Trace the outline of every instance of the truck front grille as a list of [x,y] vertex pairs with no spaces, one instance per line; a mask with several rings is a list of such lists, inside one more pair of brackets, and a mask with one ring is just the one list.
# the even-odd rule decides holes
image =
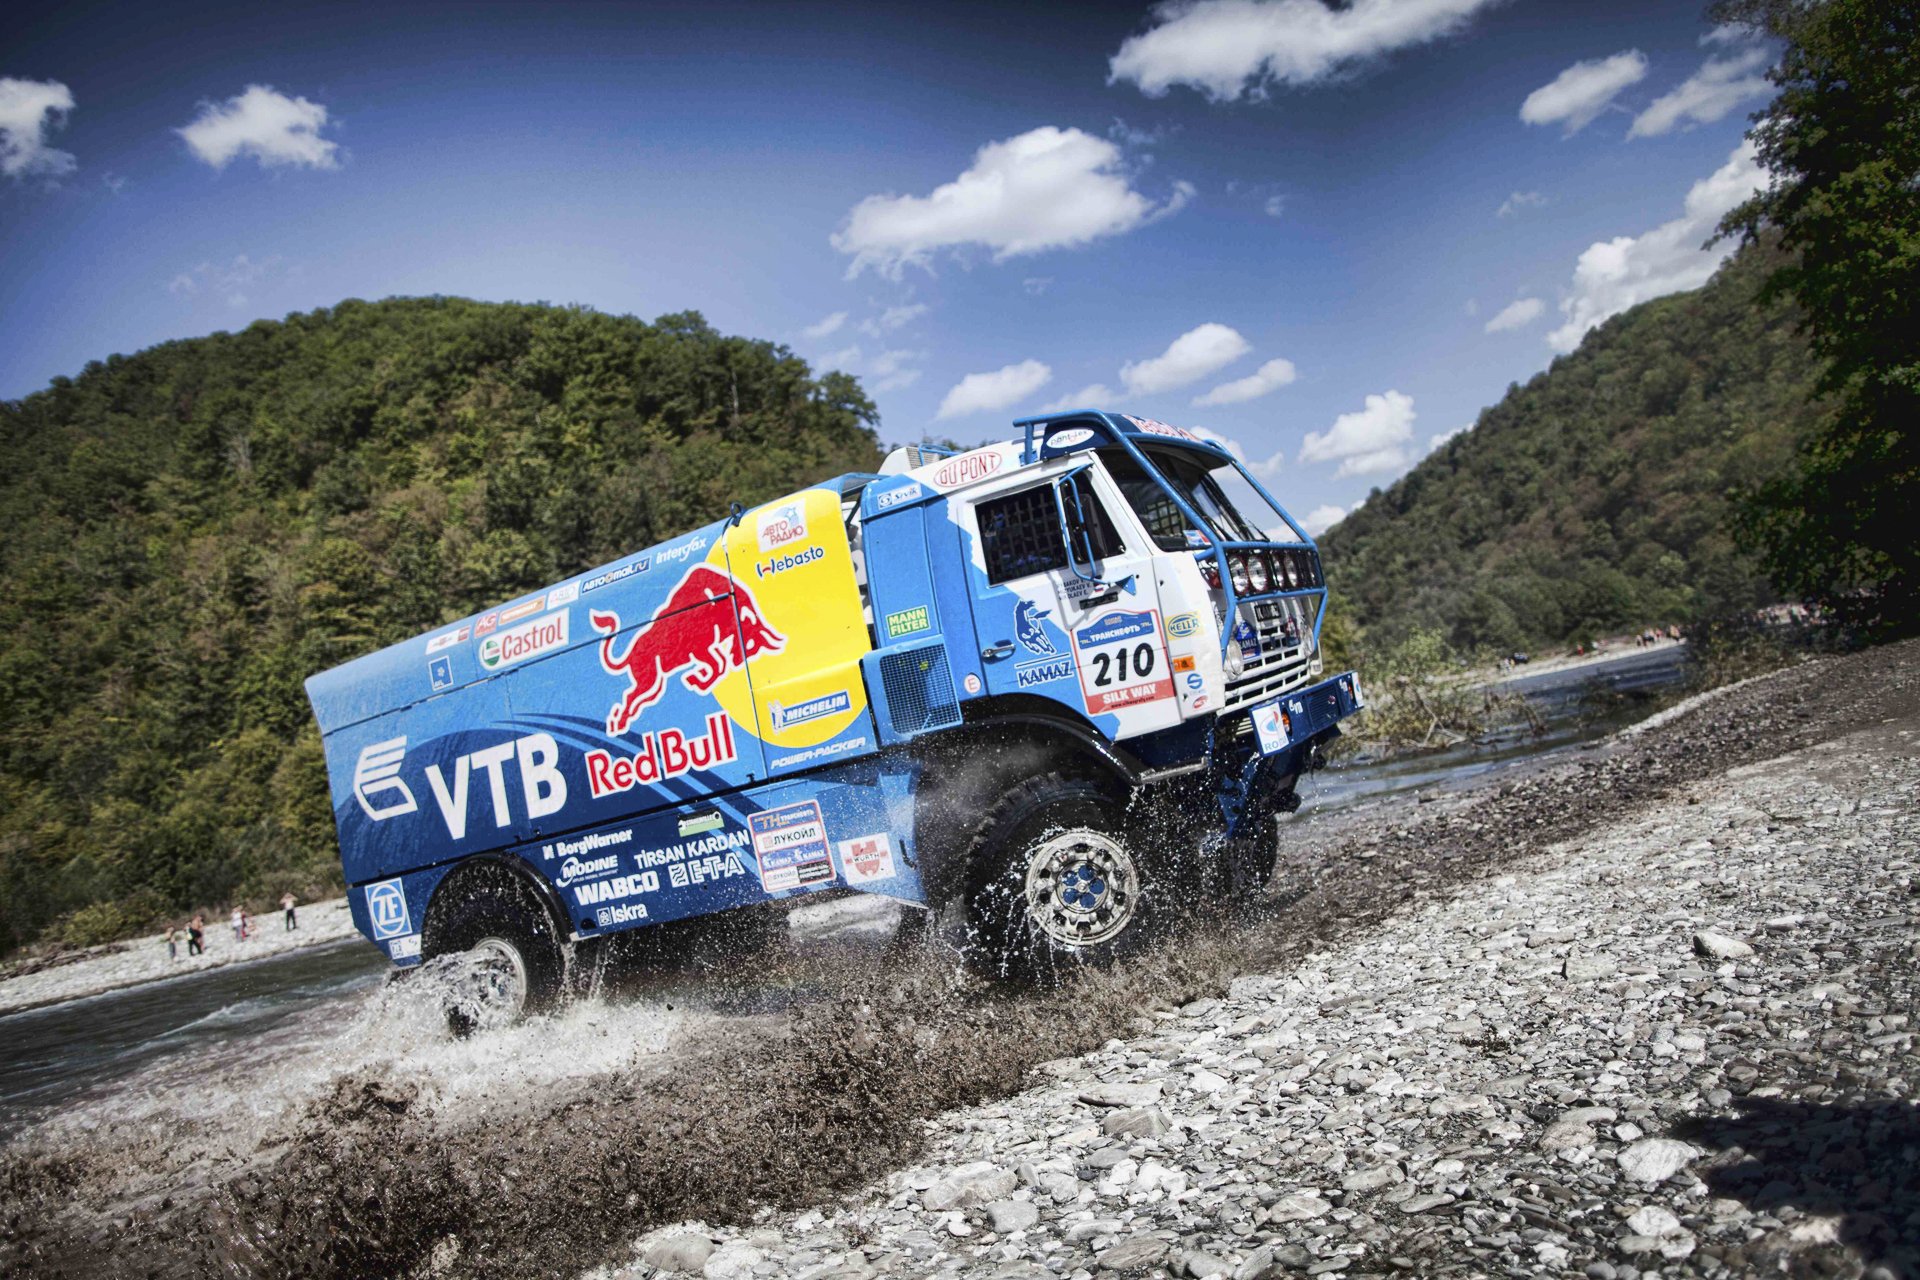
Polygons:
[[1240,605],[1240,621],[1253,628],[1258,644],[1256,654],[1250,646],[1242,646],[1246,669],[1241,677],[1228,683],[1224,709],[1231,712],[1305,685],[1313,678],[1318,666],[1312,644],[1317,598],[1298,597],[1284,600],[1262,601]]

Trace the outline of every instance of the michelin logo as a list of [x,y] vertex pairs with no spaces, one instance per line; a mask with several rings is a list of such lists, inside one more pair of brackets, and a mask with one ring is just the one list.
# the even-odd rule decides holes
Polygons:
[[790,708],[774,701],[769,704],[773,728],[777,731],[782,731],[792,726],[846,711],[850,708],[850,696],[845,692],[838,692],[806,701]]

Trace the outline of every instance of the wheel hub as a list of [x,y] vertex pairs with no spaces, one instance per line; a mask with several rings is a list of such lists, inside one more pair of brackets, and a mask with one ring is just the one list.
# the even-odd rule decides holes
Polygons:
[[1105,834],[1086,828],[1059,833],[1033,848],[1025,884],[1029,916],[1034,926],[1053,942],[1069,948],[1087,947],[1108,941],[1123,931],[1135,916],[1139,903],[1139,878],[1132,857],[1123,846]]
[[484,1029],[516,1021],[525,1008],[529,987],[526,965],[519,948],[503,938],[489,937],[481,940],[467,953],[468,964],[461,1003],[467,1006],[476,1025]]

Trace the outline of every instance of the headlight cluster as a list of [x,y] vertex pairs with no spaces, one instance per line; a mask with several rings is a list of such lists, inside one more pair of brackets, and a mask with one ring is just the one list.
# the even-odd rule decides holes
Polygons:
[[[1321,586],[1317,554],[1305,549],[1286,549],[1277,551],[1233,552],[1228,555],[1229,572],[1236,595],[1261,595],[1271,592],[1307,589]],[[1217,571],[1208,573],[1208,566],[1202,564],[1202,571],[1211,586],[1218,588]]]

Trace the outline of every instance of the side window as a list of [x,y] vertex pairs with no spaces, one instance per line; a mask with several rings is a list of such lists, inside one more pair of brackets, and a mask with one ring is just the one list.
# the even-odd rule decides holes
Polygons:
[[[994,584],[1068,566],[1051,484],[1029,488],[977,504],[976,515],[988,580]],[[1123,547],[1098,498],[1083,485],[1083,500],[1087,503],[1094,532],[1094,551],[1097,559],[1113,556]]]

